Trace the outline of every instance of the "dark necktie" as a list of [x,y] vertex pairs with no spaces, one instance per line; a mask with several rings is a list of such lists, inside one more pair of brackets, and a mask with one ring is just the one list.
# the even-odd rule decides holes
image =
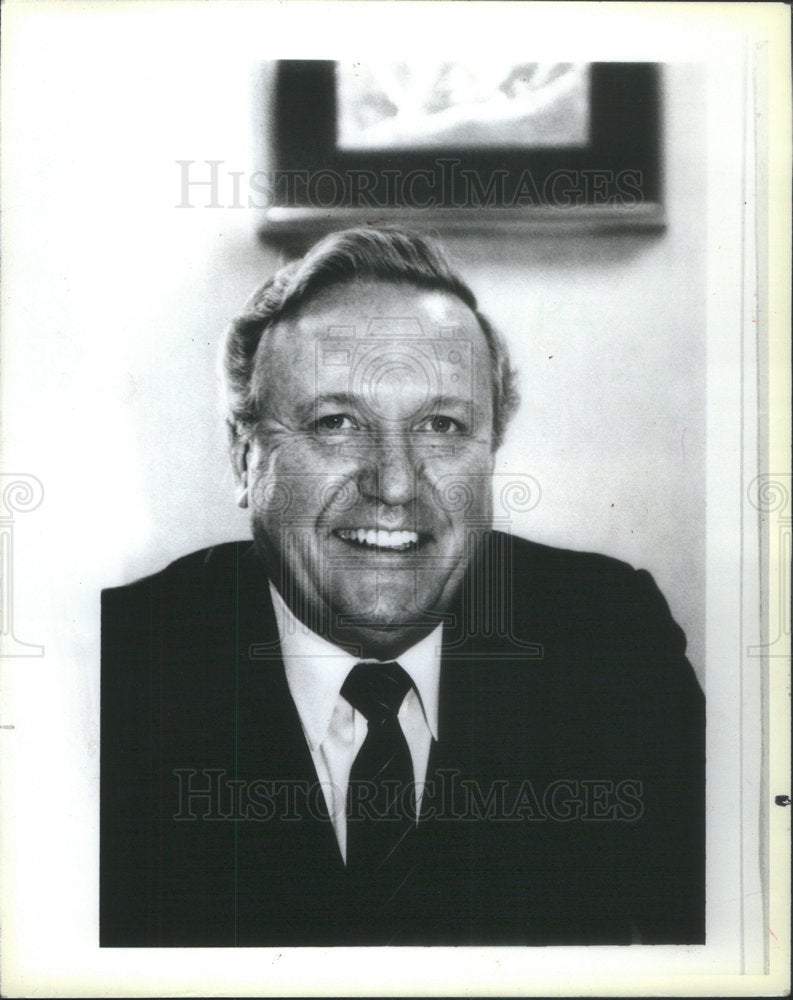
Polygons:
[[412,761],[407,743],[397,717],[398,711],[413,682],[397,662],[356,664],[340,690],[345,699],[368,720],[367,735],[352,766],[347,799],[347,869],[350,876],[386,902],[405,879],[408,869],[406,844],[415,825],[415,790]]

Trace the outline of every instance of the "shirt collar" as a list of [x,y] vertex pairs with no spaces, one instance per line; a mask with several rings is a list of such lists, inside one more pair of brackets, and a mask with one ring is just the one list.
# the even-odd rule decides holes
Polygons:
[[[345,678],[359,659],[316,634],[295,617],[271,581],[270,590],[277,623],[287,682],[311,750],[315,753],[325,739]],[[435,630],[399,656],[399,663],[411,678],[418,692],[427,725],[436,741],[438,737],[438,705],[442,634],[441,624]]]
[[399,656],[398,662],[411,678],[419,695],[426,722],[434,738],[438,740],[438,712],[440,669],[442,644],[442,625],[438,625],[434,630]]

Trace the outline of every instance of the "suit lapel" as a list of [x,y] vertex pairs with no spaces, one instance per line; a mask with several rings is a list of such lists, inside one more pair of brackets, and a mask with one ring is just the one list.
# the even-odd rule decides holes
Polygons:
[[274,810],[272,818],[247,824],[259,829],[258,840],[262,842],[274,837],[282,844],[288,841],[292,855],[300,845],[312,856],[312,866],[321,864],[332,870],[343,868],[334,833],[296,707],[289,691],[280,650],[278,631],[267,580],[251,546],[241,559],[238,592],[238,659],[236,705],[237,778],[250,784],[260,798],[272,799]]

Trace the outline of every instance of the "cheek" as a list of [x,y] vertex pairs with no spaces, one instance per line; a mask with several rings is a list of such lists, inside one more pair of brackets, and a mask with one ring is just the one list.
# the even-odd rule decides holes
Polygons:
[[328,516],[354,506],[360,497],[357,484],[360,462],[339,447],[321,446],[301,438],[293,437],[259,453],[251,475],[252,486],[251,491],[252,505],[260,522],[274,530],[288,525],[309,528],[319,516]]
[[458,524],[471,520],[481,524],[482,518],[488,518],[492,509],[492,487],[493,457],[489,447],[478,443],[467,443],[455,448],[454,453],[425,464],[425,475],[432,488],[435,502],[448,519]]

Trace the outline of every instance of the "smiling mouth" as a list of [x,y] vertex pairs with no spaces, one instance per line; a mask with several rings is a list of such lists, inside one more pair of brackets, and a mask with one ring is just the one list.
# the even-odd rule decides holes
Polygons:
[[406,530],[392,531],[380,529],[340,529],[333,532],[337,537],[351,545],[391,552],[409,552],[414,551],[419,547],[420,537],[418,533]]

